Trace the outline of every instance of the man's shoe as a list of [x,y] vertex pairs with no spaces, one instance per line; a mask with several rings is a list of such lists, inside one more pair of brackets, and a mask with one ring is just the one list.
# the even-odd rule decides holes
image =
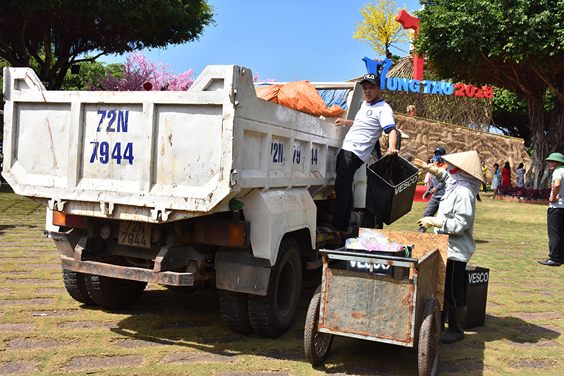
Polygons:
[[561,263],[554,261],[550,259],[546,259],[548,260],[537,261],[541,264],[547,266],[561,266]]

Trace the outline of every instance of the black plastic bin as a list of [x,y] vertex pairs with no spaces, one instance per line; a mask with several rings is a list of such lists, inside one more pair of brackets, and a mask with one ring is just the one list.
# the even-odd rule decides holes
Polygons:
[[467,307],[467,311],[465,329],[471,328],[484,325],[486,312],[487,293],[489,277],[489,269],[479,267],[472,265],[467,265],[465,273],[465,294]]
[[411,210],[416,189],[418,174],[418,169],[402,157],[398,155],[387,155],[371,165],[367,167],[367,184],[366,207],[377,219],[389,225],[406,214]]

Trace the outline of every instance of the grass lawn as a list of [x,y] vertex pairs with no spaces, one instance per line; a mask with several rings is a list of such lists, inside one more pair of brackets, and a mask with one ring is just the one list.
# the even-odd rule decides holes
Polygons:
[[[297,317],[289,331],[279,339],[267,339],[256,336],[242,336],[227,329],[222,322],[215,288],[201,289],[191,294],[177,295],[161,286],[149,285],[137,304],[124,310],[112,311],[82,305],[70,298],[63,287],[57,251],[52,241],[43,237],[45,208],[26,198],[15,196],[4,183],[0,191],[0,374],[67,375],[103,374],[108,375],[322,375],[417,375],[417,356],[411,349],[367,341],[336,337],[329,357],[324,365],[314,368],[306,361],[303,352],[303,327],[309,300],[320,279],[319,271],[305,273],[304,288]],[[562,375],[564,366],[564,314],[563,309],[564,267],[553,268],[540,265],[535,261],[547,257],[546,206],[492,200],[482,193],[483,201],[478,203],[474,234],[478,249],[469,264],[490,269],[486,324],[466,332],[464,342],[442,346],[440,375]],[[416,222],[424,211],[424,203],[414,203],[412,211],[387,229],[416,232]]]

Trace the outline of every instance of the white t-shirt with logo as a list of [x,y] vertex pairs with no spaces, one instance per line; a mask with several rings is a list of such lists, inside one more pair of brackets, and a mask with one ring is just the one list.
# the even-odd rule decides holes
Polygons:
[[372,103],[363,102],[355,117],[353,125],[349,130],[343,142],[342,149],[353,152],[362,160],[366,162],[370,155],[376,142],[384,131],[390,128],[395,127],[395,123],[393,111],[389,105],[383,100],[379,100],[378,102]]
[[552,176],[552,183],[554,184],[555,179],[556,180],[560,180],[560,186],[558,194],[560,197],[557,201],[550,203],[549,202],[549,207],[552,208],[564,208],[564,166],[560,166],[554,170]]

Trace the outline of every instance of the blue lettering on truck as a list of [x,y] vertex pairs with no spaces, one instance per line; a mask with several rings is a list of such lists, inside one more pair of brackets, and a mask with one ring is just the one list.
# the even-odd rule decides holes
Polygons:
[[[93,147],[90,163],[94,163],[97,159],[101,164],[106,164],[114,160],[116,164],[121,164],[122,160],[127,160],[131,166],[134,160],[133,149],[133,143],[123,143],[124,147],[122,149],[122,142],[116,142],[112,144],[105,141],[101,142],[95,141],[97,142],[90,142]],[[99,110],[100,120],[96,132],[104,132],[108,133],[117,132],[123,133],[128,132],[128,123],[129,111],[121,111],[111,110],[107,111],[103,110]],[[103,124],[105,120],[107,120],[107,124]]]
[[318,163],[318,149],[316,148],[312,148],[312,165],[317,165]]
[[272,162],[275,163],[283,163],[283,156],[284,144],[283,144],[279,142],[273,142],[271,145],[271,150]]
[[300,164],[301,156],[301,149],[299,145],[294,145],[293,163],[296,164]]
[[[272,163],[284,163],[284,153],[283,155],[284,148],[284,144],[277,141],[271,142],[271,159]],[[302,163],[302,149],[300,145],[294,145],[293,148],[292,164],[298,164]],[[318,148],[311,148],[311,165],[318,165]]]

